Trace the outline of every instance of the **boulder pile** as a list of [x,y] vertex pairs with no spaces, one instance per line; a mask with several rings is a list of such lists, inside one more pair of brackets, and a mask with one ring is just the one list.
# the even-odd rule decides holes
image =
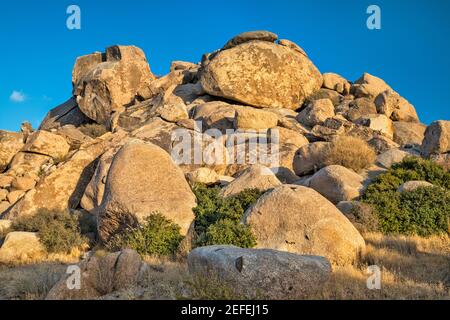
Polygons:
[[[143,50],[133,46],[115,46],[77,58],[72,75],[73,92],[67,101],[49,112],[37,130],[25,123],[18,133],[0,130],[0,221],[14,220],[24,216],[32,216],[41,210],[56,211],[85,210],[97,220],[97,239],[105,241],[131,224],[140,224],[150,213],[159,212],[177,224],[184,236],[193,227],[196,198],[191,189],[193,183],[222,186],[222,196],[228,197],[247,189],[256,188],[264,192],[255,205],[246,212],[241,223],[250,227],[256,237],[258,249],[246,251],[235,247],[201,248],[191,254],[188,264],[194,273],[215,269],[232,283],[241,285],[245,274],[252,275],[253,286],[268,286],[267,279],[257,274],[263,270],[273,278],[286,277],[286,282],[279,282],[274,290],[283,293],[290,287],[300,292],[312,283],[324,281],[329,271],[328,261],[334,264],[351,264],[365,248],[364,240],[343,213],[336,207],[337,203],[358,200],[370,180],[411,154],[433,159],[450,168],[450,121],[437,121],[428,126],[421,124],[413,105],[378,77],[365,73],[358,80],[350,81],[335,73],[321,73],[301,47],[268,31],[256,31],[241,34],[231,39],[219,50],[204,55],[199,63],[173,61],[168,74],[161,77],[153,75]],[[343,162],[330,163],[327,153],[335,140],[343,136],[357,137],[376,151],[377,157],[359,171]],[[13,233],[8,236],[0,251],[10,255],[14,239],[24,237]],[[252,156],[268,146],[271,161]],[[83,270],[94,268],[98,261],[93,258],[84,263]],[[193,151],[180,146],[180,136],[194,146]],[[237,152],[222,152],[232,140]],[[92,295],[99,295],[98,286],[92,282]],[[125,258],[124,254],[111,258],[111,264]],[[66,295],[56,287],[50,296]],[[257,147],[249,152],[248,143],[258,141]],[[419,182],[401,187],[407,189],[414,188]],[[236,259],[241,260],[236,272]]]

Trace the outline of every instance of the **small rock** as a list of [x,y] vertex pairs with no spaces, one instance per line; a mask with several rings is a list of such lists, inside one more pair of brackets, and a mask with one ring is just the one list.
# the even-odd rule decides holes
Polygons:
[[410,181],[406,182],[400,186],[399,187],[397,191],[398,192],[402,193],[403,192],[410,192],[415,190],[419,188],[426,187],[433,187],[433,184],[430,183],[426,181]]
[[334,73],[324,73],[323,76],[323,88],[325,88],[336,91],[341,94],[349,94],[351,85],[350,84],[346,79],[339,75]]
[[0,202],[8,198],[7,197],[7,196],[9,192],[8,191],[4,189],[0,189]]
[[12,184],[12,188],[16,190],[28,191],[34,188],[36,184],[36,182],[33,178],[25,177],[17,177],[13,182]]
[[296,175],[301,176],[316,172],[325,166],[324,162],[325,160],[324,158],[326,151],[330,146],[330,142],[316,142],[314,143],[308,144],[300,148],[296,153],[294,157],[293,164],[293,168]]
[[11,185],[14,179],[14,177],[7,175],[0,175],[0,188],[9,188]]
[[65,139],[61,136],[51,133],[47,131],[39,130],[30,135],[25,146],[21,151],[28,152],[37,153],[43,155],[49,156],[56,160],[60,160],[64,158],[68,153],[70,149],[70,146]]
[[277,35],[271,32],[267,31],[252,31],[248,32],[245,32],[238,35],[234,37],[226,43],[222,49],[222,50],[226,50],[237,46],[244,43],[251,41],[265,41],[273,43],[274,42],[278,39]]
[[212,185],[217,183],[220,181],[220,177],[215,171],[205,167],[203,167],[191,172],[186,173],[186,178],[192,183],[199,183],[207,185]]
[[262,129],[267,130],[276,127],[278,122],[278,117],[274,113],[249,107],[236,107],[235,129],[252,130],[258,130]]
[[398,149],[391,149],[377,156],[377,158],[376,162],[383,167],[387,169],[391,168],[393,164],[401,162],[406,157],[410,156],[414,156],[414,154],[410,152]]
[[7,197],[8,201],[12,204],[14,204],[25,195],[25,191],[21,190],[17,190],[9,193]]
[[311,178],[309,186],[321,194],[330,201],[336,204],[342,201],[346,201],[353,200],[361,196],[363,189],[363,178],[351,170],[339,165],[332,165],[324,168],[319,171]]
[[282,184],[281,183],[270,169],[264,166],[260,165],[253,165],[238,174],[238,176],[221,191],[221,195],[225,197],[231,196],[239,193],[247,189],[257,189],[263,192]]
[[302,111],[301,111],[297,117],[297,120],[302,124],[310,127],[314,127],[316,125],[321,125],[325,120],[334,116],[335,115],[334,111],[334,107],[332,101],[328,99],[322,99],[318,100],[315,100]]
[[394,133],[394,128],[392,122],[389,118],[384,115],[379,114],[377,115],[370,115],[361,117],[357,122],[357,124],[365,126],[375,131],[378,131],[387,136],[388,138],[393,139]]
[[[7,230],[11,227],[12,223],[12,221],[8,220],[4,220],[0,219],[0,233]],[[0,212],[1,214],[1,210],[0,208]],[[1,204],[0,206],[1,208]]]
[[422,154],[427,157],[434,154],[441,154],[445,153],[450,152],[450,121],[439,120],[434,122],[428,126],[425,132],[425,136],[421,148]]
[[426,125],[418,123],[406,122],[399,122],[395,121],[397,122],[393,122],[394,128],[394,141],[403,147],[406,146],[420,146],[422,143],[425,135]]

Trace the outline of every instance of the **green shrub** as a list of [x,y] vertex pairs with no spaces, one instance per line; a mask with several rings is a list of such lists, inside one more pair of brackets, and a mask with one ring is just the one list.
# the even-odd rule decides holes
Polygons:
[[196,185],[193,189],[197,197],[198,204],[194,211],[196,217],[195,222],[195,230],[198,236],[195,246],[203,246],[217,244],[225,244],[234,245],[242,247],[252,247],[256,245],[256,240],[249,227],[239,224],[246,210],[258,200],[262,193],[256,189],[248,189],[236,195],[225,198],[221,196],[219,187],[208,188],[202,185]]
[[198,239],[197,244],[204,246],[222,244],[234,245],[240,247],[245,248],[249,248],[253,247],[257,244],[255,236],[252,233],[249,227],[245,226],[234,221],[227,219],[223,219],[225,220],[220,220],[207,228],[206,232],[202,233]]
[[436,186],[440,186],[447,189],[450,189],[450,173],[436,163],[430,160],[427,160],[415,157],[407,157],[401,162],[393,165],[391,169],[387,173],[380,175],[374,183],[367,188],[366,197],[369,198],[374,194],[381,192],[392,191],[396,191],[399,186],[407,181],[418,180],[427,181]]
[[135,228],[131,228],[123,233],[115,235],[106,245],[109,250],[119,250],[125,248],[133,249],[142,255],[165,256],[174,254],[177,250],[184,237],[180,234],[180,227],[159,213],[153,213],[145,219],[145,223]]
[[86,239],[81,235],[79,223],[77,215],[72,215],[67,212],[53,212],[41,210],[36,215],[30,216],[25,216],[17,219],[13,224],[11,228],[14,231],[36,232],[39,236],[40,241],[46,248],[49,253],[69,253],[72,249],[80,247],[86,243]]
[[[396,164],[386,173],[379,176],[374,183],[369,186],[363,198],[364,202],[372,205],[378,217],[380,230],[385,233],[404,234],[416,234],[422,236],[449,232],[450,202],[450,173],[432,161],[418,158],[407,158],[400,163]],[[421,180],[431,182],[436,187],[419,188],[413,191],[401,193],[397,192],[398,187],[404,183],[412,180]]]

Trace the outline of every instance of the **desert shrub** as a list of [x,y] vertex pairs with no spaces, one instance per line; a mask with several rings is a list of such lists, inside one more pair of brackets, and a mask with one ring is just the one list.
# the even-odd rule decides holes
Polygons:
[[353,207],[350,213],[346,216],[352,223],[359,232],[364,233],[371,232],[375,232],[379,231],[379,222],[378,217],[375,213],[371,205],[359,202],[353,205]]
[[40,241],[50,253],[69,253],[72,249],[81,247],[82,245],[86,243],[86,239],[81,235],[78,217],[67,212],[53,212],[41,210],[35,215],[21,217],[14,221],[11,229],[15,231],[35,232],[38,233]]
[[250,248],[256,246],[256,240],[250,229],[242,224],[236,222],[228,219],[224,219],[217,222],[208,227],[206,231],[199,236],[197,243],[203,246],[213,245],[220,244],[228,244],[233,245],[244,248]]
[[220,194],[220,187],[208,188],[202,185],[196,185],[193,189],[197,197],[198,206],[194,209],[195,217],[195,230],[198,236],[195,245],[202,246],[217,244],[232,245],[243,247],[252,247],[256,245],[256,240],[249,227],[241,224],[240,222],[246,210],[258,200],[262,193],[256,189],[251,189],[245,190],[239,194],[224,198]]
[[180,234],[180,227],[168,219],[160,213],[154,213],[145,218],[145,223],[137,227],[128,229],[124,232],[116,235],[105,245],[110,250],[117,250],[125,248],[134,249],[141,255],[160,256],[165,256],[174,254],[177,250],[184,237]]
[[108,132],[105,126],[100,124],[94,123],[89,123],[87,124],[81,125],[78,129],[84,134],[92,138],[96,138],[101,136]]
[[[400,163],[396,164],[386,173],[379,176],[368,188],[363,198],[364,202],[372,205],[378,217],[381,232],[391,234],[416,234],[422,236],[449,232],[450,202],[450,174],[434,162],[418,158],[407,158]],[[433,183],[435,187],[419,188],[410,192],[397,192],[398,186],[410,180],[422,180]]]
[[370,166],[376,160],[376,154],[373,148],[366,142],[360,138],[349,136],[339,136],[331,143],[324,156],[324,163],[327,165],[340,165],[358,172]]
[[8,271],[4,273],[0,272],[0,283],[3,283],[0,287],[0,295],[4,298],[14,300],[18,299],[23,300],[41,300],[45,298],[50,290],[61,278],[65,271],[65,265],[47,264],[39,265],[33,265],[8,269]]

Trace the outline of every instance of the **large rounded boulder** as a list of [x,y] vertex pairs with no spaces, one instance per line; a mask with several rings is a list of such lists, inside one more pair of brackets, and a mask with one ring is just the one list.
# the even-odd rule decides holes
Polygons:
[[244,223],[250,226],[257,240],[257,248],[267,248],[301,254],[309,254],[323,256],[329,259],[332,263],[342,265],[353,262],[365,247],[365,243],[363,238],[347,218],[330,202],[316,191],[306,187],[291,185],[284,185],[266,193],[258,200],[256,204],[245,213]]
[[134,225],[143,222],[145,218],[153,213],[159,212],[180,226],[182,235],[186,235],[194,217],[192,209],[196,206],[196,199],[187,182],[182,171],[173,162],[169,154],[161,148],[151,143],[145,143],[139,140],[133,140],[121,148],[115,156],[111,165],[106,182],[103,200],[98,212],[98,228],[100,240],[106,241],[111,237],[130,225]]
[[331,266],[327,259],[317,256],[305,256],[273,250],[245,249],[232,246],[208,246],[194,249],[188,256],[189,273],[194,277],[209,278],[214,277],[248,298],[257,297],[260,292],[270,299],[294,299],[305,298],[310,294],[318,291],[324,283],[328,280],[331,273]]
[[256,107],[279,108],[297,109],[302,105],[306,98],[320,89],[323,80],[320,72],[306,56],[294,49],[268,41],[252,40],[240,44],[229,49],[220,51],[204,61],[201,83],[205,91],[211,95],[225,98]]

